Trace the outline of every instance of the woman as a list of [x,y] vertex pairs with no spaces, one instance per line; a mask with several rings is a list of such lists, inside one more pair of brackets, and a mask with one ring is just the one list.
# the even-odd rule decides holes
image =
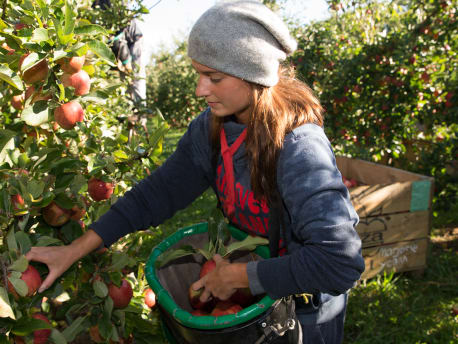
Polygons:
[[269,217],[274,209],[279,210],[283,231],[282,239],[272,245],[280,256],[256,262],[231,263],[217,256],[215,269],[193,285],[206,288],[201,300],[211,297],[226,299],[239,287],[249,287],[253,294],[266,293],[273,298],[303,293],[314,294],[309,306],[298,305],[297,314],[304,334],[303,343],[341,343],[343,335],[343,325],[348,292],[364,269],[360,240],[355,230],[358,218],[336,165],[331,146],[323,131],[322,108],[308,87],[294,78],[280,63],[295,50],[296,44],[281,19],[258,1],[239,1],[215,5],[201,16],[190,32],[188,54],[199,77],[195,95],[205,98],[209,107],[193,121],[179,143],[177,149],[164,164],[125,195],[81,237],[66,247],[33,248],[27,255],[28,259],[46,263],[50,271],[39,291],[44,290],[74,262],[101,245],[109,246],[127,233],[158,225],[189,204],[210,186],[216,193],[225,214],[232,223],[244,231],[263,236],[269,236]]

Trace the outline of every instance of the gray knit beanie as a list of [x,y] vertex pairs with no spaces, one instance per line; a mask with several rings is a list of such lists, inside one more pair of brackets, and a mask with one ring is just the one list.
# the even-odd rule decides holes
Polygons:
[[278,81],[278,64],[296,49],[297,43],[290,35],[287,27],[281,18],[260,2],[254,1],[235,1],[217,4],[209,9],[197,20],[190,33],[188,44],[188,56],[198,63],[244,80],[266,86],[274,86]]

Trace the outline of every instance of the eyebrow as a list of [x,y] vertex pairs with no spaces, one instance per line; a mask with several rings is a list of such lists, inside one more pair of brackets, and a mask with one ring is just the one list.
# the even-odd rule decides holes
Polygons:
[[194,70],[199,73],[203,74],[207,76],[209,76],[213,74],[223,74],[225,73],[215,70],[206,70],[200,71],[192,64],[191,64]]

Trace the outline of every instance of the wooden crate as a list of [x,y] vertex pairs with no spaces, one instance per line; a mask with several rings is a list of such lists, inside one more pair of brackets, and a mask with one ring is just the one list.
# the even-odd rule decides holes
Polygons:
[[361,238],[363,246],[363,254],[366,264],[366,269],[361,278],[371,278],[384,271],[393,269],[397,272],[424,269],[426,265],[426,260],[428,236],[431,229],[431,204],[434,178],[409,172],[399,169],[361,160],[337,156],[337,164],[343,176],[357,180],[359,186],[350,189],[351,200],[360,218],[360,222],[356,229]]

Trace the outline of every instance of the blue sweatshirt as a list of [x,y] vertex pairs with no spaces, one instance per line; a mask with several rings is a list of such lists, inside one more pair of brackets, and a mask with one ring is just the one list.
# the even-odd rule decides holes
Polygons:
[[[248,263],[247,270],[250,288],[253,294],[266,293],[274,299],[293,294],[307,293],[318,295],[320,305],[329,304],[309,321],[321,323],[337,314],[342,308],[343,296],[353,286],[364,270],[364,261],[361,254],[361,241],[355,229],[359,219],[351,203],[349,193],[342,181],[331,146],[322,128],[314,124],[305,124],[295,129],[285,137],[284,146],[279,156],[277,171],[278,188],[286,208],[284,213],[285,235],[288,254],[279,257]],[[211,159],[212,153],[209,133],[211,113],[208,109],[191,122],[187,131],[180,140],[176,150],[160,167],[130,190],[112,206],[110,210],[90,226],[103,240],[107,247],[126,234],[160,224],[191,203],[209,187],[213,188],[219,198],[223,200],[227,193],[227,183],[220,155],[215,172]],[[244,143],[233,155],[236,200],[235,205],[235,214],[231,221],[244,231],[267,237],[269,225],[269,210],[265,202],[259,202],[253,197]],[[224,125],[228,146],[232,144],[246,126],[233,121],[226,121]]]

